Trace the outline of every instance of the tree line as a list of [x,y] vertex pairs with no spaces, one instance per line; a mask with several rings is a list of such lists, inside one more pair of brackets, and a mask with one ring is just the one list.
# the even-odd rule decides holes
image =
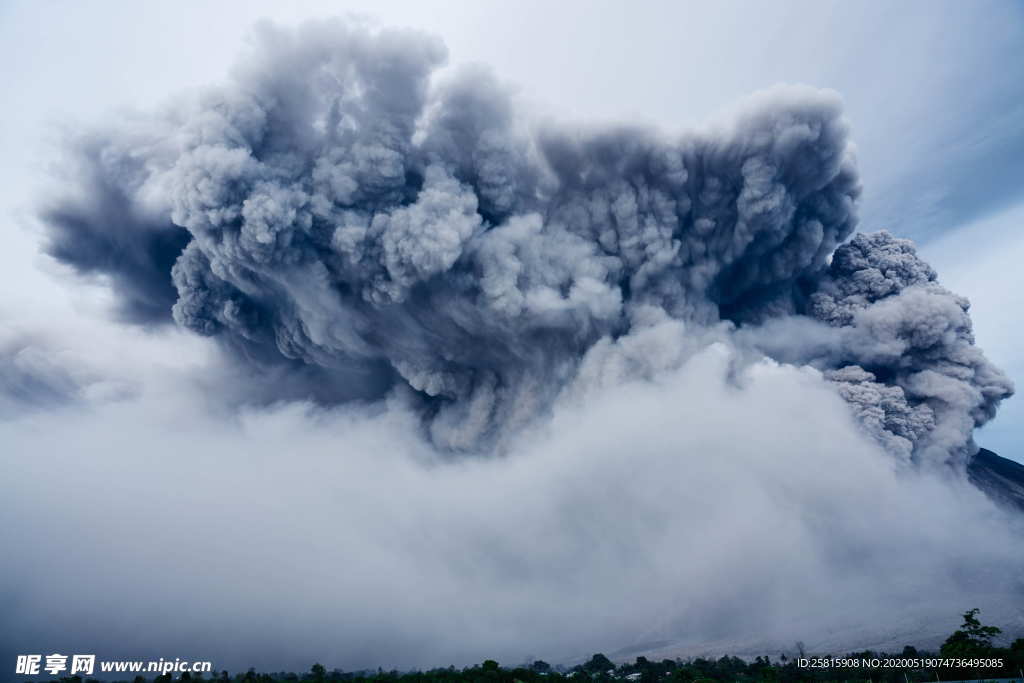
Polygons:
[[[451,667],[420,671],[329,671],[321,664],[314,664],[308,672],[257,673],[253,670],[232,675],[224,671],[209,677],[184,673],[176,680],[189,683],[584,683],[767,683],[838,682],[905,683],[1013,678],[1024,678],[1024,638],[1019,638],[1006,647],[996,646],[993,641],[1001,634],[1001,629],[980,623],[977,608],[963,614],[963,623],[942,645],[937,654],[907,646],[898,654],[868,651],[848,653],[843,659],[913,661],[939,658],[957,660],[967,659],[1002,660],[1002,666],[985,668],[929,667],[893,667],[808,668],[801,643],[796,645],[801,657],[790,657],[783,653],[776,658],[761,655],[750,661],[735,657],[648,660],[642,656],[629,663],[616,664],[603,654],[597,653],[584,663],[572,667],[554,666],[542,661],[506,668],[493,659],[462,669]],[[170,673],[150,679],[137,675],[131,683],[171,683],[175,680]],[[82,680],[79,676],[59,678],[60,683],[101,683],[93,679]]]

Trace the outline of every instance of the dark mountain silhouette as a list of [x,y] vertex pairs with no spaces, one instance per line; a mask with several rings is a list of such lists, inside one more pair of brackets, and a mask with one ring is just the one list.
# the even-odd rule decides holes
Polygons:
[[981,448],[968,465],[968,475],[971,482],[998,503],[1024,512],[1024,465],[1000,456],[990,450]]

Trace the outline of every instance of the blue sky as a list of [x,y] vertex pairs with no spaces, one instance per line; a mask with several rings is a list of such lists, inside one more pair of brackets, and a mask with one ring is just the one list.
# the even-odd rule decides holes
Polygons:
[[[37,255],[30,208],[51,158],[49,144],[59,126],[98,120],[112,110],[149,107],[181,90],[222,79],[254,22],[265,17],[289,23],[309,17],[351,12],[367,14],[385,24],[417,27],[443,36],[454,64],[482,61],[519,88],[520,95],[539,115],[579,121],[643,121],[672,131],[702,124],[749,92],[784,81],[837,89],[845,99],[865,185],[861,230],[886,229],[917,240],[947,286],[971,298],[979,344],[1023,386],[1024,354],[1019,343],[1024,240],[1019,229],[1024,209],[1024,2],[807,2],[767,3],[455,2],[361,1],[356,2],[140,3],[6,2],[0,9],[0,47],[8,105],[0,140],[8,158],[0,172],[0,216],[11,242],[0,258],[0,298],[6,305],[45,311],[80,307],[85,291],[54,280],[51,267]],[[1024,460],[1024,403],[1012,398],[977,441],[1009,457]]]

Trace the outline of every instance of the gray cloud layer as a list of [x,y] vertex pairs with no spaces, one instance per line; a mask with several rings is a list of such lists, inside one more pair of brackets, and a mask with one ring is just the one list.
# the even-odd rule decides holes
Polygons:
[[901,471],[858,430],[841,400],[817,372],[765,360],[745,364],[726,338],[696,338],[677,321],[652,319],[624,338],[595,344],[546,421],[509,440],[505,457],[451,459],[422,439],[419,414],[402,401],[327,409],[294,403],[243,411],[229,418],[205,408],[201,387],[167,389],[182,378],[139,371],[148,389],[132,401],[98,404],[74,413],[34,413],[0,423],[4,479],[0,487],[0,542],[17,551],[2,570],[1,656],[27,652],[95,652],[106,657],[208,657],[224,668],[307,668],[313,660],[344,668],[458,665],[493,657],[512,664],[534,656],[561,662],[599,651],[671,642],[677,653],[700,651],[711,640],[723,651],[777,654],[800,639],[819,652],[889,641],[931,644],[971,605],[1013,633],[1024,630],[1020,577],[1005,568],[1021,565],[1020,519],[1010,519],[967,483],[920,471]]

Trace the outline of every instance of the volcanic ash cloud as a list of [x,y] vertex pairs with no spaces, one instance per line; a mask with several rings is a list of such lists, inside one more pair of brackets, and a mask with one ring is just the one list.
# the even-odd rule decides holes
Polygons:
[[961,466],[975,450],[971,435],[1012,391],[1011,383],[974,347],[966,301],[943,289],[910,244],[884,233],[852,236],[860,186],[838,96],[804,87],[778,87],[747,99],[732,119],[710,131],[673,137],[634,126],[597,128],[531,124],[490,72],[479,68],[439,74],[447,53],[439,41],[415,32],[370,29],[337,20],[289,30],[265,26],[228,83],[117,127],[83,132],[70,142],[65,189],[48,200],[42,214],[49,231],[48,253],[83,273],[104,275],[118,296],[122,318],[143,325],[176,324],[218,340],[241,364],[290,377],[268,400],[311,397],[326,405],[400,394],[414,405],[433,444],[454,451],[498,449],[519,429],[546,412],[579,372],[581,359],[598,345],[627,339],[656,317],[679,322],[680,336],[724,335],[753,352],[823,372],[872,435],[900,460]]

